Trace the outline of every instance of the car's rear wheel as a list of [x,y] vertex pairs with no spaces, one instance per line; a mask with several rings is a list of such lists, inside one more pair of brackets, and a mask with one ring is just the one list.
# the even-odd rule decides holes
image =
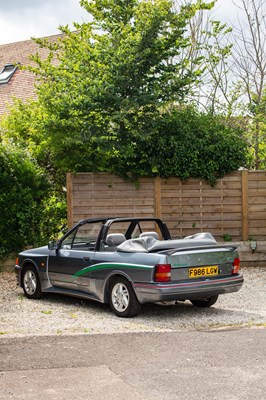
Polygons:
[[141,305],[138,300],[132,287],[132,286],[128,280],[122,277],[116,277],[111,281],[109,293],[109,301],[111,308],[116,315],[120,317],[131,317],[139,314],[141,309]]
[[33,299],[37,299],[42,297],[42,294],[40,281],[39,277],[35,268],[31,266],[26,266],[23,273],[22,286],[24,293],[28,298]]
[[193,305],[197,307],[209,307],[215,304],[218,298],[218,295],[214,296],[212,296],[205,298],[194,300],[190,300]]

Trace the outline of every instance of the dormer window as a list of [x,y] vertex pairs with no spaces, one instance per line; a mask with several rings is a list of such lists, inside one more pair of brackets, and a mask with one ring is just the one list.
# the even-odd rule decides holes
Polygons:
[[17,68],[18,67],[12,64],[6,64],[2,70],[1,69],[0,76],[0,85],[8,83],[10,79],[11,79]]

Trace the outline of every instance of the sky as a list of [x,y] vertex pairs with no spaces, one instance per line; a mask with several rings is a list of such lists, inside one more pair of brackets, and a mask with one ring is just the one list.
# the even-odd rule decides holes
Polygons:
[[78,0],[0,0],[0,44],[6,44],[30,39],[32,37],[41,37],[53,35],[61,33],[58,29],[59,25],[67,25],[74,30],[72,22],[76,22],[80,23],[88,21],[88,14],[80,5]]
[[[0,44],[6,44],[30,39],[32,37],[41,37],[53,35],[61,33],[58,29],[59,25],[69,25],[70,28],[73,28],[72,22],[76,22],[80,23],[89,21],[88,14],[80,5],[78,0],[0,0]],[[215,9],[214,14],[216,18],[226,22],[233,18],[236,11],[234,4],[234,0],[218,0]]]

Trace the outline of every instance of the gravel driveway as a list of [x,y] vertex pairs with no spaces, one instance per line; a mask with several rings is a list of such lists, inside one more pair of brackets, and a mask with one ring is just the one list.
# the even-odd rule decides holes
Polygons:
[[40,300],[30,300],[24,297],[22,289],[17,287],[14,273],[8,272],[0,272],[0,303],[1,307],[0,322],[0,335],[7,337],[13,337],[35,335],[58,335],[67,334],[135,332],[147,332],[172,331],[188,329],[192,330],[221,329],[228,325],[233,328],[243,326],[251,326],[266,327],[266,268],[242,268],[245,280],[243,288],[237,293],[222,295],[214,307],[207,309],[198,309],[188,302],[175,304],[144,304],[141,315],[130,319],[122,319],[115,316],[107,306],[96,302],[56,295],[48,295]]

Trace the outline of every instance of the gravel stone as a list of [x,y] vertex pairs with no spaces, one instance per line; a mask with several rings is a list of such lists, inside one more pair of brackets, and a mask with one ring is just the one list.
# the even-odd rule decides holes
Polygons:
[[17,286],[15,274],[11,272],[0,272],[0,303],[1,307],[0,320],[0,335],[6,337],[15,337],[35,335],[92,334],[128,332],[157,332],[162,331],[167,332],[185,330],[236,329],[243,326],[258,327],[266,327],[266,268],[242,268],[245,281],[241,290],[236,293],[221,295],[213,307],[205,309],[196,308],[188,301],[184,302],[161,304],[147,304],[143,305],[141,314],[136,317],[128,319],[119,318],[114,315],[108,306],[93,301],[81,300],[76,298],[53,294],[46,295],[42,300],[30,300],[25,297],[22,289]]

